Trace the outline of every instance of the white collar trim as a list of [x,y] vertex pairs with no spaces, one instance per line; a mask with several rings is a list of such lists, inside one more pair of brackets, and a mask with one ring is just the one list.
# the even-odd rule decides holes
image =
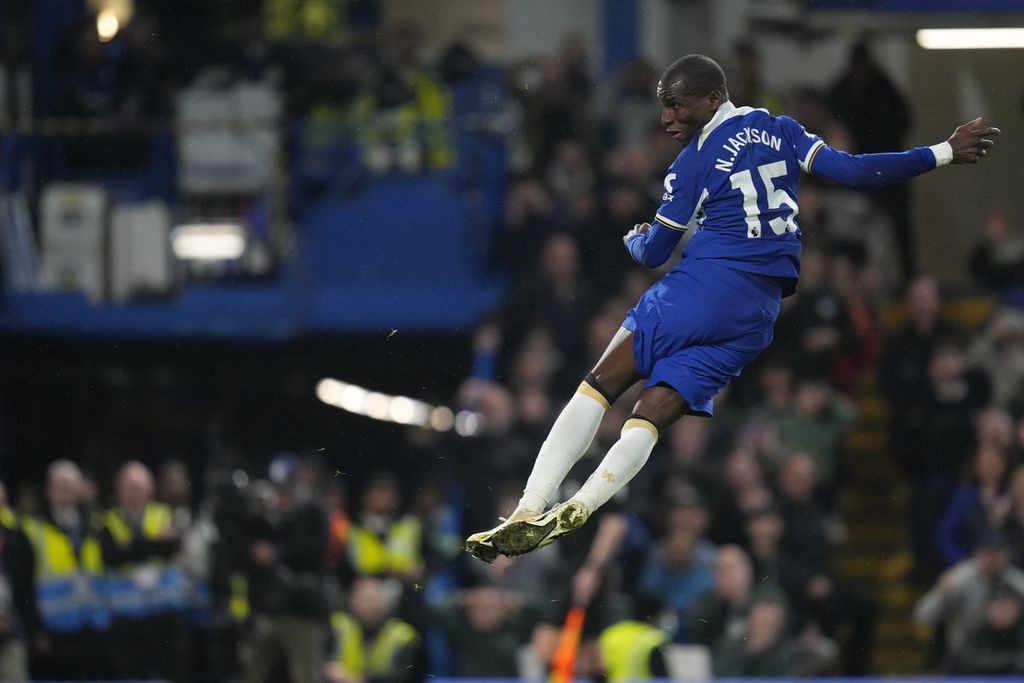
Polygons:
[[[732,117],[745,115],[755,110],[755,108],[745,106],[738,108],[727,100],[720,105],[714,116],[703,128],[698,139],[698,150],[701,148],[705,140],[715,128]],[[761,111],[767,111],[762,108]]]

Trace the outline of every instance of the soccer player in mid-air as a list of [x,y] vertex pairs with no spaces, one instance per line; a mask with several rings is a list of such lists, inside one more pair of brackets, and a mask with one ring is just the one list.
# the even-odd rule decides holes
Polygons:
[[[949,139],[932,146],[891,153],[852,155],[833,149],[791,118],[748,107],[736,108],[729,100],[724,71],[707,56],[688,54],[669,66],[657,85],[663,129],[684,147],[666,175],[664,199],[652,223],[634,226],[622,239],[634,260],[652,269],[666,262],[687,229],[697,230],[685,247],[680,263],[649,289],[630,312],[602,356],[560,414],[542,446],[516,510],[496,528],[468,536],[466,550],[487,563],[499,555],[517,556],[546,545],[579,527],[640,471],[661,433],[684,414],[711,416],[713,398],[770,344],[781,299],[794,293],[799,273],[801,235],[796,219],[799,172],[805,171],[857,188],[900,182],[947,164],[976,163],[993,145],[999,129],[983,126],[980,118],[958,127]],[[645,384],[619,438],[578,492],[565,502],[549,507],[561,481],[590,446],[606,409],[639,379]]]

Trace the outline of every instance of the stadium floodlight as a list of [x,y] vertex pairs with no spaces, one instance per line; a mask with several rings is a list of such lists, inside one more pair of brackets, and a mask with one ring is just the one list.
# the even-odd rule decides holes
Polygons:
[[116,36],[121,27],[120,21],[115,12],[109,9],[105,9],[97,14],[96,19],[96,29],[98,37],[101,42],[109,42]]
[[463,410],[457,414],[448,406],[435,406],[419,400],[404,396],[393,396],[331,378],[323,378],[316,384],[315,391],[317,398],[324,403],[348,412],[381,421],[424,428],[439,432],[454,431],[461,436],[470,437],[480,434],[484,426],[484,416],[478,412]]
[[246,230],[240,223],[205,223],[183,224],[173,229],[171,233],[172,250],[177,258],[185,260],[201,260],[210,261],[233,260],[242,256],[246,248]]
[[922,29],[917,31],[916,36],[917,44],[926,49],[1001,49],[1024,48],[1024,28],[957,28],[955,29]]

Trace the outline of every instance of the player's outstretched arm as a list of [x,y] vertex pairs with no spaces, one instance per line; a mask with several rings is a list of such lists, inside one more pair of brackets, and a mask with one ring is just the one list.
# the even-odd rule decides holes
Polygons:
[[819,142],[820,148],[813,150],[808,168],[811,172],[852,187],[868,187],[902,182],[949,163],[975,163],[994,146],[994,137],[1000,134],[999,128],[981,126],[981,117],[973,121],[959,126],[948,140],[929,147],[923,147],[901,152],[852,155],[832,148]]

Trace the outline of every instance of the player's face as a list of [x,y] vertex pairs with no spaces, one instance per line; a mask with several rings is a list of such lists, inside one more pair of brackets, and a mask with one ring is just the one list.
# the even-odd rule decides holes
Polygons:
[[684,81],[680,80],[670,84],[659,83],[657,92],[662,108],[661,123],[666,132],[683,146],[687,145],[699,129],[711,120],[721,101],[721,96],[717,91],[704,95],[696,95],[688,90]]

